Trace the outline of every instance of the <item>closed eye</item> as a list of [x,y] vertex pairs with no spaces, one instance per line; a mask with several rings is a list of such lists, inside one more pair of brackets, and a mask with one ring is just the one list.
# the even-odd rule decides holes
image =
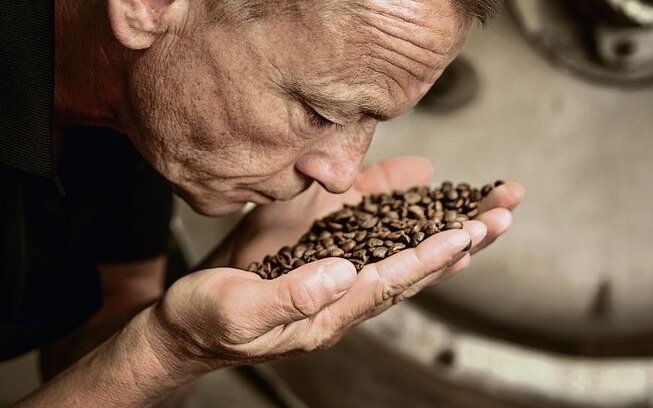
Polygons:
[[314,109],[308,105],[305,105],[306,110],[306,114],[308,122],[313,126],[317,128],[323,129],[328,128],[334,128],[338,131],[344,130],[344,125],[334,122],[326,118],[321,115]]

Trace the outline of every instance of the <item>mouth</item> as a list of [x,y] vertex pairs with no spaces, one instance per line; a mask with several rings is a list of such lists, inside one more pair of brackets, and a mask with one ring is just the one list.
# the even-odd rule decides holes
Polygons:
[[258,191],[252,190],[253,194],[251,201],[257,204],[268,204],[273,202],[277,199],[273,197]]

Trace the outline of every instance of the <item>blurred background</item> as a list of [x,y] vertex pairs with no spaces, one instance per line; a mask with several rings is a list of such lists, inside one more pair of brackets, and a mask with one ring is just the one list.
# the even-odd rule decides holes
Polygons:
[[[527,188],[526,201],[516,210],[514,228],[490,249],[474,257],[471,268],[435,289],[431,289],[361,325],[332,349],[277,363],[219,371],[206,376],[172,396],[162,407],[498,407],[653,407],[653,247],[649,238],[653,222],[653,0],[508,0],[502,17],[485,28],[473,29],[462,53],[414,111],[379,127],[366,161],[371,162],[403,154],[427,156],[435,165],[437,182],[447,179],[481,185],[499,178],[521,181]],[[179,201],[174,226],[177,270],[196,263],[226,235],[240,215],[218,220],[200,217]],[[0,365],[0,406],[7,406],[38,386],[35,352]]]

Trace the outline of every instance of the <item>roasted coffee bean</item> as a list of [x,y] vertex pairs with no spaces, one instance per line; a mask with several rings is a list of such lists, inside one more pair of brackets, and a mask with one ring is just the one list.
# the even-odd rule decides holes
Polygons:
[[336,247],[329,250],[329,256],[332,257],[342,257],[345,255],[345,251],[342,249]]
[[277,262],[285,269],[291,269],[293,264],[293,257],[292,257],[289,252],[287,256],[280,257],[279,261]]
[[410,213],[413,217],[420,218],[420,219],[425,218],[425,216],[423,208],[417,205],[413,205],[408,208],[409,215]]
[[376,213],[378,212],[379,206],[375,204],[368,203],[364,205],[364,210],[368,212],[369,213]]
[[394,241],[396,241],[401,238],[402,232],[400,231],[394,231],[387,235],[386,239]]
[[348,240],[343,243],[342,248],[345,252],[349,252],[356,246],[356,242],[353,240]]
[[353,249],[355,251],[366,248],[366,242],[360,242],[362,243],[358,243]]
[[436,223],[435,222],[431,222],[424,228],[424,232],[429,235],[432,235],[438,232],[439,230]]
[[395,243],[390,249],[395,252],[397,252],[406,248],[406,246],[404,243],[398,242],[399,243]]
[[305,245],[301,244],[300,244],[296,246],[293,251],[293,257],[296,258],[301,258],[303,257],[305,252],[306,252],[307,247]]
[[455,221],[458,215],[457,211],[449,210],[447,211],[446,211],[444,215],[444,219],[445,223]]
[[353,256],[358,259],[360,259],[364,261],[367,261],[368,256],[366,250],[361,249],[353,253]]
[[358,232],[357,232],[354,238],[354,239],[356,242],[360,242],[366,239],[367,235],[367,231],[360,231]]
[[399,219],[399,214],[395,211],[389,211],[385,213],[385,215],[386,217],[392,220],[395,220]]
[[333,245],[334,243],[334,239],[332,238],[326,238],[328,239],[323,239],[319,241],[322,246],[322,247],[326,248]]
[[457,221],[453,221],[451,222],[447,222],[445,225],[445,230],[460,229],[464,228],[463,227],[463,225],[461,222]]
[[421,201],[422,200],[422,196],[418,193],[414,192],[409,192],[405,194],[404,199],[408,204],[415,204]]
[[458,190],[450,189],[446,194],[446,199],[450,201],[454,201],[458,199],[459,197],[459,193],[456,191]]
[[343,225],[339,223],[335,222],[330,222],[329,224],[328,222],[328,227],[332,230],[341,230],[343,229]]
[[411,244],[414,248],[416,246],[424,240],[425,236],[426,236],[424,232],[421,231],[414,234],[411,240]]
[[384,246],[380,246],[373,249],[372,253],[373,257],[377,258],[378,259],[382,259],[386,257],[386,253],[387,254],[389,249],[388,248]]
[[381,260],[407,248],[417,246],[426,238],[445,230],[462,228],[464,222],[479,215],[479,201],[490,193],[493,188],[504,183],[499,180],[480,189],[472,188],[468,183],[461,183],[455,186],[450,182],[444,182],[437,188],[415,187],[405,191],[395,191],[390,194],[378,194],[366,196],[359,205],[346,205],[341,209],[313,223],[309,231],[304,234],[295,246],[282,248],[273,256],[268,255],[260,262],[253,262],[248,266],[248,270],[257,273],[262,279],[273,279],[307,263],[328,257],[340,257],[349,260],[359,272],[367,263]]
[[367,241],[367,245],[370,249],[371,248],[383,245],[384,242],[380,239],[376,238],[371,238]]

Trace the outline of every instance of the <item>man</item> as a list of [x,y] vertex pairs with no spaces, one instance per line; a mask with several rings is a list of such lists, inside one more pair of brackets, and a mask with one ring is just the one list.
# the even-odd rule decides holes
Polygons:
[[[208,371],[227,366],[265,361],[330,345],[349,328],[467,266],[471,253],[494,241],[511,223],[510,209],[519,203],[524,192],[517,183],[507,183],[483,201],[479,220],[467,222],[463,230],[439,233],[413,248],[364,268],[358,275],[348,261],[332,257],[306,265],[272,282],[242,270],[249,262],[297,239],[314,218],[368,193],[389,191],[427,182],[431,175],[430,163],[418,158],[396,158],[358,171],[377,122],[397,116],[419,100],[459,51],[474,14],[483,17],[495,6],[493,1],[455,0],[384,1],[144,0],[58,0],[55,5],[56,31],[53,141],[41,119],[47,118],[48,92],[35,93],[33,106],[24,90],[46,88],[48,51],[40,41],[47,37],[48,9],[38,2],[8,2],[0,15],[17,41],[6,48],[13,59],[21,57],[23,22],[6,16],[19,16],[26,4],[34,8],[32,22],[44,31],[34,38],[34,66],[5,70],[18,102],[0,104],[8,114],[3,126],[2,218],[3,291],[11,297],[3,311],[4,356],[12,355],[34,346],[44,347],[42,361],[46,377],[57,375],[18,406],[140,407],[155,402],[171,390]],[[247,200],[261,204],[211,257],[212,267],[181,278],[164,295],[161,286],[164,262],[161,226],[169,211],[166,189],[158,174],[198,212],[216,217],[239,209]]]

